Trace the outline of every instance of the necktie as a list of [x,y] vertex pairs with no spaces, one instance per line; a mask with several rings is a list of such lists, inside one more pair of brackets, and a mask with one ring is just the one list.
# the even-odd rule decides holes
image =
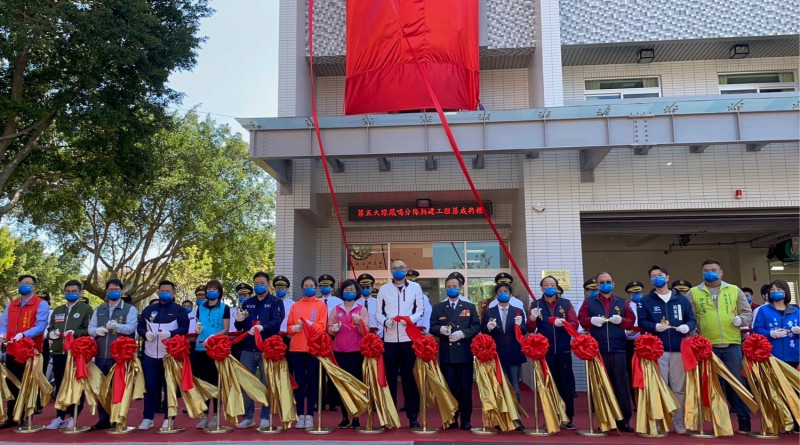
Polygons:
[[501,308],[501,323],[503,330],[504,331],[505,331],[507,315],[507,308]]
[[451,303],[451,307],[454,311],[456,307],[456,303]]

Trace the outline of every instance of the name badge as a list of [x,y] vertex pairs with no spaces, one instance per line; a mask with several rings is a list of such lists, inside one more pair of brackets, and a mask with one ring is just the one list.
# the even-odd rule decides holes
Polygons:
[[55,316],[55,321],[58,322],[62,322],[64,321],[66,317],[65,314],[59,314]]

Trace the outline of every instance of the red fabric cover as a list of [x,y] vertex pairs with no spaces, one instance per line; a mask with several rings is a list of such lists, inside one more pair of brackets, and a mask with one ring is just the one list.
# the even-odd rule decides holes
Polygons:
[[[42,301],[39,297],[33,296],[24,307],[21,304],[21,299],[17,298],[11,302],[8,311],[7,339],[11,339],[18,333],[27,331],[35,325],[38,308]],[[41,353],[43,349],[43,345],[44,333],[33,338],[32,340],[36,349]],[[12,342],[7,343],[7,353],[11,355],[17,355],[16,349],[18,347]],[[28,360],[24,360],[19,363],[24,363]]]
[[71,332],[64,337],[64,347],[66,352],[72,352],[76,368],[76,379],[80,380],[88,377],[88,370],[85,364],[97,355],[97,343],[90,337],[86,336],[75,339]]
[[190,345],[187,339],[181,335],[178,335],[162,341],[166,348],[166,352],[176,360],[182,362],[181,391],[189,391],[194,387],[191,363],[189,359],[190,349]]
[[112,392],[112,402],[116,404],[123,400],[126,387],[125,375],[128,361],[132,360],[135,356],[138,348],[137,343],[134,339],[124,336],[120,336],[110,344],[110,352],[112,357],[115,361],[116,365],[114,372],[114,378]]
[[[450,109],[475,110],[478,106],[480,83],[478,5],[476,0],[347,0],[345,115],[433,108],[434,104],[428,93],[414,60],[418,58],[443,108]],[[409,38],[411,49],[405,41],[404,35]]]

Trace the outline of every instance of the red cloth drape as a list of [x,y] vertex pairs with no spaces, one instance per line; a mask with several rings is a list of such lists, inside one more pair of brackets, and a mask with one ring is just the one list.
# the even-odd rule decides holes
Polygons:
[[[416,55],[444,109],[476,110],[478,104],[480,81],[478,7],[477,0],[347,0],[345,114],[357,114],[433,108],[434,104],[415,64]],[[403,41],[404,32],[410,39],[412,50]],[[402,30],[397,22],[398,14],[402,22]]]

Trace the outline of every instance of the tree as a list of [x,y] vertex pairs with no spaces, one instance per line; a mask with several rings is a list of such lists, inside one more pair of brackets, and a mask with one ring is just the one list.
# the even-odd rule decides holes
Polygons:
[[[150,139],[139,142],[143,150],[153,155],[153,181],[134,188],[125,188],[112,178],[78,175],[65,181],[60,188],[31,194],[22,204],[22,213],[30,224],[49,232],[64,250],[88,253],[89,271],[84,280],[87,291],[102,295],[105,277],[112,276],[121,278],[136,302],[152,296],[160,280],[170,277],[173,266],[182,275],[199,254],[211,260],[211,278],[240,279],[244,268],[252,267],[255,258],[261,267],[268,267],[271,260],[265,260],[273,234],[274,185],[271,179],[247,158],[247,146],[238,135],[232,135],[228,126],[218,126],[209,117],[201,122],[193,111],[183,116],[172,115],[170,125]],[[189,270],[198,270],[195,264]]]
[[196,35],[200,19],[211,14],[206,0],[112,0],[108,1],[36,0],[3,0],[0,7],[0,220],[16,207],[24,196],[34,189],[59,187],[78,172],[96,177],[114,177],[123,184],[126,180],[134,185],[147,178],[151,159],[136,141],[148,138],[160,129],[167,105],[181,97],[166,86],[169,74],[175,70],[191,68],[195,64],[196,50],[202,39]]
[[194,291],[198,285],[203,285],[211,280],[212,272],[212,261],[210,256],[205,252],[201,252],[197,245],[193,245],[184,249],[180,255],[180,259],[173,262],[170,268],[170,281],[176,284],[175,300],[180,302],[194,296]]

